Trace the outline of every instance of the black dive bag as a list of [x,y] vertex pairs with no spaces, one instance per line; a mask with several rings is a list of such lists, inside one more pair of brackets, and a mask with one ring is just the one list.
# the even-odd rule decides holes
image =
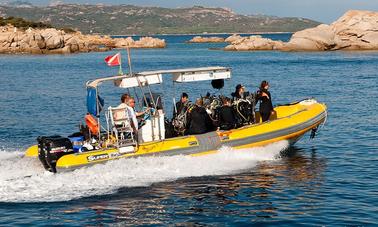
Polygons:
[[67,138],[61,136],[55,135],[57,136],[41,136],[37,138],[38,144],[38,155],[39,159],[42,163],[45,169],[51,172],[56,172],[56,163],[59,158],[65,155],[74,153],[73,148],[71,141]]

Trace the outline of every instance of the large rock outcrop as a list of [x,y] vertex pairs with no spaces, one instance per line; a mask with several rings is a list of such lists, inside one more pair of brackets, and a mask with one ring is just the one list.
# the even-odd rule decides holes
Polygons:
[[302,51],[308,51],[338,50],[342,49],[349,50],[378,50],[378,12],[364,11],[352,10],[347,12],[340,18],[330,25],[323,24],[316,27],[294,33],[291,39],[286,45],[285,50]]
[[166,44],[164,40],[156,38],[148,37],[142,37],[138,40],[134,40],[130,37],[126,37],[128,38],[115,38],[114,41],[114,47],[117,48],[125,48],[129,47],[136,48],[165,48],[166,46]]
[[323,24],[313,28],[312,28],[301,31],[294,33],[289,42],[285,44],[284,50],[291,50],[312,51],[319,51],[330,50],[336,46],[335,40],[335,35],[332,30],[331,26]]
[[125,38],[112,38],[108,36],[90,35],[84,35],[80,32],[72,33],[66,33],[63,31],[52,28],[44,29],[33,29],[21,30],[9,25],[7,26],[0,27],[0,53],[21,53],[42,54],[46,54],[50,53],[55,54],[65,54],[81,52],[100,51],[106,51],[115,48],[165,48],[165,41],[161,39],[149,37],[143,37],[136,41],[134,41],[131,37]]
[[241,37],[241,36],[237,34],[234,34],[225,39],[225,42],[231,43],[238,40],[242,39],[244,37]]
[[282,41],[275,41],[267,38],[263,38],[263,37],[259,35],[254,35],[256,36],[242,37],[236,37],[230,38],[230,37],[227,39],[232,41],[232,43],[224,48],[225,50],[232,51],[238,51],[259,50],[278,50],[282,49],[284,45]]
[[190,41],[189,39],[188,43],[218,43],[225,42],[225,39],[221,37],[208,37],[197,36],[193,37]]
[[347,50],[378,50],[378,12],[350,10],[335,22],[329,25],[325,24],[322,24],[316,27],[299,31],[293,34],[289,42],[281,42],[254,36],[247,38],[236,35],[231,36],[225,40],[232,43],[226,47],[225,50],[270,50],[293,51],[318,51]]

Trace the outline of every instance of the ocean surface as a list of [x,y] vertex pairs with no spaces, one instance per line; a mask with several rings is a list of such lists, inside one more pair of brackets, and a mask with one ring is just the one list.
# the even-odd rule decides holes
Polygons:
[[[92,79],[116,74],[119,69],[106,66],[103,58],[116,52],[40,56],[20,55],[0,55],[0,226],[17,225],[33,226],[59,225],[76,226],[173,225],[250,226],[255,225],[292,226],[296,225],[327,226],[378,226],[378,52],[257,52],[225,52],[219,49],[226,44],[185,44],[193,36],[163,36],[169,46],[164,49],[132,50],[133,71],[212,66],[227,66],[232,68],[233,78],[227,82],[221,93],[230,94],[238,83],[244,84],[249,91],[255,91],[262,80],[269,80],[274,105],[283,104],[311,97],[327,104],[329,115],[326,123],[314,140],[310,140],[308,134],[290,148],[285,140],[268,146],[238,151],[225,147],[216,155],[201,157],[174,156],[168,157],[149,157],[119,160],[74,171],[56,174],[45,172],[38,161],[23,157],[24,150],[29,146],[36,143],[36,136],[58,134],[66,136],[76,131],[86,112],[85,103],[85,82]],[[167,114],[172,112],[172,97],[178,98],[182,91],[188,92],[191,100],[213,91],[209,82],[173,85],[168,75],[162,87],[153,86],[154,91],[163,93]],[[116,106],[124,90],[105,84],[100,92],[107,105]],[[291,34],[271,34],[263,36],[279,40],[288,40]],[[126,63],[126,51],[122,50],[123,59]],[[123,70],[127,73],[127,65],[123,64]]]

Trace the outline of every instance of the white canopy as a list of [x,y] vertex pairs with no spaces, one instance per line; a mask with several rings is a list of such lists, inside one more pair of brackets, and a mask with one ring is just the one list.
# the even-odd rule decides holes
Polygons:
[[203,81],[208,80],[223,79],[227,79],[231,78],[231,69],[226,67],[221,67],[218,66],[214,67],[209,67],[195,68],[177,69],[169,70],[151,71],[138,73],[139,75],[162,74],[172,74],[173,76],[173,81],[181,83],[186,82]]
[[141,86],[145,86],[153,84],[158,84],[162,83],[162,74],[173,74],[172,80],[179,83],[210,80],[221,79],[227,79],[231,78],[231,69],[226,67],[221,67],[217,66],[215,67],[206,67],[196,68],[178,69],[168,70],[148,71],[137,73],[131,77],[128,74],[119,76],[100,78],[93,81],[88,81],[86,86],[96,87],[103,82],[108,81],[114,81],[115,86],[123,88],[129,88]]
[[143,76],[144,75],[139,75],[132,77],[121,79],[114,81],[115,85],[116,86],[122,88],[129,88],[141,86],[145,86],[154,84],[158,84],[162,83],[162,74],[151,74],[153,75],[149,75]]

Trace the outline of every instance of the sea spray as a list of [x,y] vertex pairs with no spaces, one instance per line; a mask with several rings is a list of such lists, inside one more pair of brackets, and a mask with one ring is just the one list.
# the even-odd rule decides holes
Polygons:
[[288,141],[283,141],[263,147],[236,150],[226,147],[221,148],[218,153],[210,155],[197,157],[177,155],[177,156],[144,157],[116,160],[92,166],[81,168],[74,171],[54,174],[43,170],[37,159],[23,158],[16,152],[12,152],[7,159],[2,160],[0,167],[1,174],[0,181],[0,202],[42,202],[65,201],[97,195],[102,195],[116,193],[120,188],[144,186],[148,186],[154,183],[173,181],[180,178],[230,174],[252,168],[260,161],[271,161],[276,160],[279,156],[280,152],[288,147]]

